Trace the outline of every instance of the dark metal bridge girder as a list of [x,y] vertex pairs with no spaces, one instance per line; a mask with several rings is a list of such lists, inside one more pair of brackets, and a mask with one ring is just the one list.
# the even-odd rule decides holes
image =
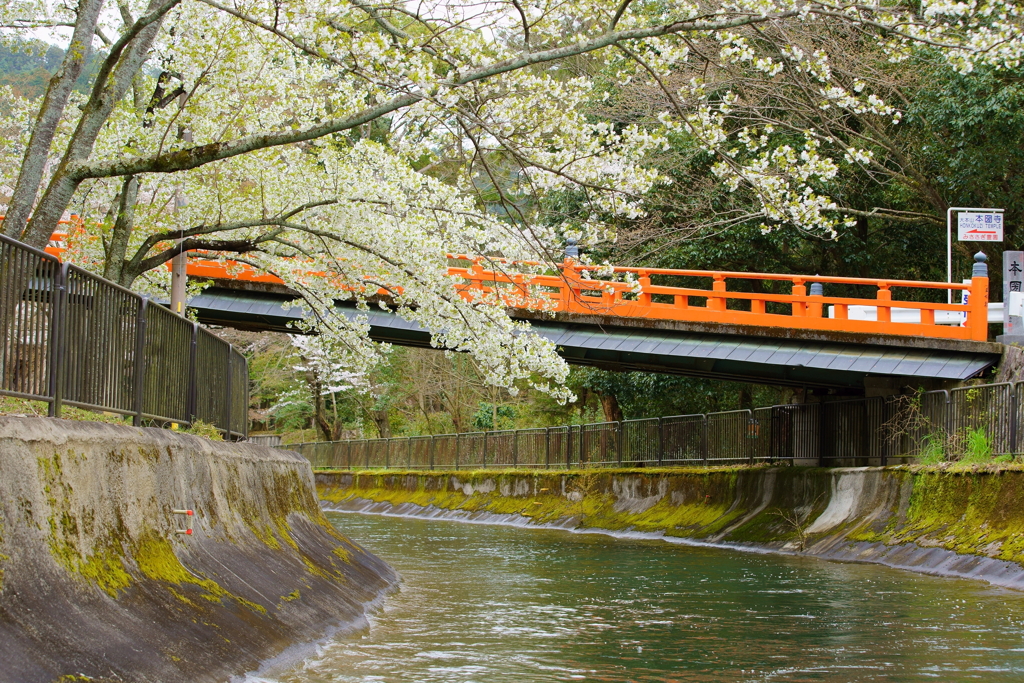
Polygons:
[[[910,344],[891,345],[777,337],[757,337],[738,334],[611,326],[592,322],[536,319],[530,321],[538,333],[554,342],[567,362],[616,370],[638,370],[728,380],[790,386],[862,390],[868,378],[887,378],[918,386],[926,382],[959,382],[978,375],[999,362],[998,344],[975,344],[962,348],[915,348]],[[210,288],[189,303],[196,310],[201,322],[253,330],[293,331],[287,325],[301,318],[301,309],[288,305],[295,297],[284,294]],[[365,314],[369,319],[371,339],[407,346],[429,347],[429,334],[417,325],[385,310],[372,310],[361,314],[351,307],[338,304],[338,312],[347,315]]]

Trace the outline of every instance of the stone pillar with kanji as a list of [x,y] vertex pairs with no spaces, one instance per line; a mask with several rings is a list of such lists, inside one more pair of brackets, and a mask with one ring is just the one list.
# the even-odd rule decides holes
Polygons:
[[996,339],[1005,343],[1015,343],[1024,345],[1024,251],[1003,251],[1003,334]]

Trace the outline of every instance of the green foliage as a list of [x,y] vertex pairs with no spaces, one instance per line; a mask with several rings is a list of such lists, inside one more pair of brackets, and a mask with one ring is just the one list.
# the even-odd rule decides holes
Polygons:
[[[0,39],[0,85],[8,85],[12,87],[16,95],[30,99],[41,97],[45,92],[51,75],[56,71],[64,57],[64,52],[61,48],[36,40],[24,40],[16,38]],[[74,86],[75,90],[83,93],[87,92],[105,56],[103,52],[94,51]]]
[[966,434],[964,453],[959,462],[963,464],[983,464],[991,461],[993,454],[993,446],[991,441],[983,427],[979,427],[974,429],[969,430]]
[[925,465],[935,465],[945,461],[946,457],[946,440],[944,435],[938,432],[933,432],[925,437],[921,453],[918,457],[918,463]]
[[786,390],[765,386],[664,374],[637,372],[614,372],[589,368],[573,368],[570,377],[570,387],[585,401],[585,394],[592,393],[598,396],[609,395],[615,396],[625,419],[714,412],[782,402],[787,398]]
[[[512,429],[516,427],[516,420],[518,412],[515,406],[509,405],[497,405],[485,402],[481,402],[472,418],[472,425],[474,429],[485,431]],[[495,425],[495,416],[497,420]]]
[[927,86],[921,89],[908,108],[907,122],[928,141],[918,152],[936,174],[936,180],[948,189],[950,202],[959,206],[993,206],[1007,208],[1007,228],[1016,239],[1022,212],[1021,199],[1024,195],[1024,86],[1021,79],[1023,70],[998,72],[986,67],[965,76],[948,69],[931,69]]
[[[658,186],[644,199],[645,219],[635,224],[621,219],[609,220],[620,232],[618,241],[589,247],[589,255],[597,260],[657,267],[935,280],[945,279],[944,206],[999,206],[1006,209],[1007,248],[1020,247],[1024,234],[1019,228],[1024,216],[1024,69],[1000,71],[981,67],[965,77],[923,52],[895,77],[904,119],[883,132],[902,156],[890,181],[841,163],[841,174],[825,188],[840,205],[867,212],[876,207],[926,216],[917,222],[896,220],[876,215],[858,217],[854,225],[841,227],[834,241],[783,226],[769,233],[762,232],[759,217],[732,222],[723,230],[720,217],[749,213],[757,201],[742,188],[730,193],[709,174],[713,158],[697,151],[685,134],[673,137],[671,148],[651,160],[671,182]],[[664,415],[702,413],[789,402],[791,389],[640,372],[618,373],[586,367],[573,367],[568,384],[580,400],[564,406],[529,390],[516,397],[488,393],[470,367],[455,367],[466,359],[458,355],[441,375],[426,369],[425,355],[438,352],[398,349],[375,373],[379,389],[369,404],[336,395],[338,415],[367,436],[421,434],[604,421],[616,409],[626,419]],[[276,406],[270,420],[277,431],[309,429],[313,404],[288,391],[300,386],[284,357],[263,361],[251,359],[262,407]],[[978,431],[951,439],[934,434],[927,438],[919,462],[937,465],[964,453],[963,462],[991,461],[992,444]],[[616,127],[643,122],[644,109],[628,104],[639,92],[608,81],[609,109],[592,112],[595,119],[607,117]],[[592,202],[584,191],[560,192],[542,200],[549,224],[585,215]],[[730,282],[730,289],[768,293],[788,291],[785,286],[751,280]],[[954,277],[966,276],[975,245],[965,244],[953,255],[960,270]],[[704,280],[655,276],[655,284],[707,286]],[[874,295],[848,286],[826,285],[826,295]],[[989,246],[993,292],[999,290],[999,257]],[[943,293],[899,291],[897,297],[940,299]],[[494,187],[481,186],[482,202],[495,202]],[[443,375],[453,383],[440,391]],[[890,153],[878,148],[879,159]]]
[[215,441],[223,441],[223,435],[214,425],[200,420],[196,420],[187,428],[182,430],[183,432]]

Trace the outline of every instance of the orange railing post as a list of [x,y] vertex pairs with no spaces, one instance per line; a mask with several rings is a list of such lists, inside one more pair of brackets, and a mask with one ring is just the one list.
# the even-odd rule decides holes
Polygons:
[[[707,298],[707,309],[715,311],[726,311],[726,298],[719,296],[712,296]],[[726,292],[726,288],[725,275],[720,273],[713,274],[713,282],[712,291],[718,293],[722,293]]]
[[638,281],[641,287],[641,292],[637,299],[637,303],[642,306],[649,306],[652,301],[652,297],[649,291],[651,284],[651,279],[648,273],[644,270],[640,270],[638,273]]
[[564,311],[583,312],[580,303],[580,299],[582,295],[582,287],[581,278],[578,272],[578,268],[574,261],[567,257],[563,262],[561,269],[564,283],[561,287],[563,294],[562,298]]
[[889,288],[889,283],[885,282],[878,282],[877,302],[878,300],[876,321],[880,323],[886,323],[891,322],[891,309],[888,305],[884,305],[883,302],[887,303],[891,303],[891,292]]
[[792,294],[793,298],[792,307],[792,315],[795,317],[802,317],[806,315],[806,302],[797,300],[797,297],[805,297],[807,294],[803,279],[797,278],[793,280]]

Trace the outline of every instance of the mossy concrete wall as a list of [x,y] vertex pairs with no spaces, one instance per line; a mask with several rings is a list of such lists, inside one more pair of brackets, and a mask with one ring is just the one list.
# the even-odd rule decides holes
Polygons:
[[846,561],[874,562],[917,571],[982,579],[1006,586],[1024,589],[1024,471],[1011,469],[929,470],[904,467],[827,469],[787,467],[720,468],[687,470],[524,472],[476,472],[316,473],[317,487],[325,507],[388,514],[441,516],[458,519],[649,533],[713,543],[805,554]]
[[[253,669],[295,644],[315,640],[333,630],[363,623],[365,606],[396,580],[393,570],[337,532],[320,512],[309,463],[296,455],[253,445],[220,443],[163,430],[37,418],[0,418],[0,681],[221,681]],[[194,508],[193,535],[176,534],[189,520],[171,510]]]

